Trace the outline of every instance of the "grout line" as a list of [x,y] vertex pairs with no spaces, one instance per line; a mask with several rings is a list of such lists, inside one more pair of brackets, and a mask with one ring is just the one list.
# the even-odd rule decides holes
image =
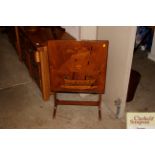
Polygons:
[[16,84],[6,87],[0,88],[0,92],[2,90],[13,88],[18,86],[25,85],[31,83],[31,81],[27,82],[24,82]]

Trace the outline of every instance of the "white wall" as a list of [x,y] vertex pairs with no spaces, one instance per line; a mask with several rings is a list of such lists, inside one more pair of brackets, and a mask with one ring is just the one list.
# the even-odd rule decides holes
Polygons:
[[80,39],[83,40],[96,40],[97,38],[97,27],[95,26],[82,26],[80,30]]
[[95,26],[63,26],[61,27],[65,28],[66,32],[67,32],[77,39],[78,40],[96,40],[97,36],[97,27]]
[[148,58],[154,61],[155,61],[155,35],[154,35],[151,49],[151,52],[148,56]]
[[101,26],[103,27],[98,27],[97,36],[98,40],[109,40],[109,51],[108,56],[107,73],[106,82],[105,97],[104,102],[112,111],[116,113],[116,107],[114,101],[115,100],[119,98],[121,99],[121,108],[119,116],[120,118],[124,113],[125,108],[127,92],[129,79],[133,53],[135,38],[136,31],[136,27],[117,27],[113,26],[111,27],[107,27]]
[[78,41],[80,38],[80,26],[63,26],[61,27],[65,28],[66,32],[67,32],[77,39]]

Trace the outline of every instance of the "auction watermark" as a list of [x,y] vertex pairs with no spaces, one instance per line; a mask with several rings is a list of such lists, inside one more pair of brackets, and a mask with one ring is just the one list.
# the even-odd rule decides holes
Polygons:
[[155,112],[128,112],[126,117],[127,121],[126,119],[127,125],[127,129],[155,129]]

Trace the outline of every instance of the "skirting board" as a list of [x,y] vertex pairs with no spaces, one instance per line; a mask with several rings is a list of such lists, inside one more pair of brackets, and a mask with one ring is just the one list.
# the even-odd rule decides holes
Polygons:
[[149,59],[155,62],[155,55],[152,55],[151,52],[148,56],[148,60]]

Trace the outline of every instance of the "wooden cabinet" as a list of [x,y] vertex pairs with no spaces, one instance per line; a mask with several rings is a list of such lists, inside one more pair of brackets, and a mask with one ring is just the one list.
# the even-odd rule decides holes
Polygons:
[[[67,33],[65,31],[63,28],[54,26],[55,27],[13,27],[10,29],[14,29],[15,39],[15,44],[19,58],[19,60],[23,61],[27,67],[30,75],[32,77],[39,87],[42,93],[43,98],[44,100],[48,100],[51,93],[50,84],[49,69],[48,56],[47,45],[49,40],[74,40],[74,38]],[[9,33],[12,34],[14,33]]]
[[27,67],[30,75],[36,82],[41,89],[41,79],[40,64],[35,61],[35,53],[37,50],[37,48],[31,41],[24,31],[19,29],[18,31],[19,37],[19,49],[18,53],[20,53],[20,57],[21,61],[23,61]]

